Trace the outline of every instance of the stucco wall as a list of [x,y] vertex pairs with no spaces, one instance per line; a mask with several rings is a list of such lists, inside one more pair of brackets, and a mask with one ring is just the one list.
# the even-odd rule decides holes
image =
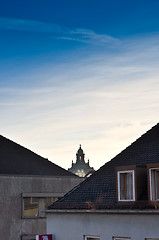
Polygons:
[[73,187],[83,180],[75,177],[56,177],[34,176],[8,176],[0,175],[0,239],[15,240],[21,240],[21,235],[25,235],[40,234],[46,233],[46,218],[28,219],[22,218],[22,193],[57,193],[64,194],[73,188]]
[[123,237],[131,237],[132,240],[143,240],[146,238],[159,238],[159,229],[158,225],[159,219],[159,215],[150,215],[146,214],[142,215],[134,214],[99,214],[85,213],[69,214],[71,213],[65,214],[60,213],[58,214],[47,214],[47,233],[55,234],[55,240],[84,240],[83,235],[97,235],[101,237],[101,240],[112,240],[112,236]]

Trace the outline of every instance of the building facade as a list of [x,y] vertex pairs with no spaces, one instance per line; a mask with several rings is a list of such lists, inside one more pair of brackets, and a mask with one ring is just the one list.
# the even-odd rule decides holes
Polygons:
[[[67,213],[63,211],[48,213],[47,216],[47,232],[53,234],[55,240],[60,240],[64,239],[89,240],[150,240],[159,240],[159,230],[158,225],[159,217],[159,213],[146,211],[126,211],[98,211],[89,210],[87,211],[67,211]],[[63,227],[61,232],[61,226]]]
[[60,198],[83,180],[75,175],[70,173],[38,155],[27,149],[1,136],[0,137],[0,208],[1,212],[0,217],[0,238],[3,239],[5,238],[9,240],[35,240],[35,236],[39,234],[46,234],[46,218],[44,210],[53,202]]
[[[159,240],[159,230],[158,226],[159,216],[159,135],[159,124],[157,124],[133,143],[111,160],[83,182],[78,185],[75,189],[68,193],[62,198],[51,205],[47,211],[47,232],[54,234],[56,240],[68,239],[85,240],[102,240],[106,239],[119,240]],[[60,226],[64,226],[63,232],[60,232]]]

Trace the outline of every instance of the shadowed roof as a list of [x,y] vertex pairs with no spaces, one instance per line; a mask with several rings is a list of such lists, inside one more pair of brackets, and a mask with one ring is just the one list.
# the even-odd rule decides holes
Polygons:
[[[50,206],[50,209],[86,209],[95,208],[101,209],[118,208],[122,208],[122,205],[118,206],[116,199],[116,177],[115,168],[118,166],[136,165],[138,167],[146,167],[146,164],[159,162],[159,124],[158,124],[143,135],[128,147],[110,161],[108,162],[91,176],[84,181],[58,201]],[[139,201],[132,203],[132,208],[146,208],[149,201],[143,201],[145,196],[141,196],[144,198]],[[131,203],[129,202],[128,206],[125,205],[128,203],[124,203],[124,208],[130,208]]]
[[75,175],[62,168],[42,157],[31,151],[12,141],[0,135],[0,174],[9,174],[30,175],[41,175],[62,176],[70,176],[76,177]]

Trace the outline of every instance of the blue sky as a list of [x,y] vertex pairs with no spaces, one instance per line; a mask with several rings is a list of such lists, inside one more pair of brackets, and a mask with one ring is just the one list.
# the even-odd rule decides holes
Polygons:
[[109,1],[105,0],[57,1],[47,0],[43,1],[29,0],[6,1],[0,1],[0,109],[1,115],[0,134],[13,140],[67,169],[71,164],[72,159],[75,160],[75,154],[81,143],[86,155],[86,160],[90,158],[90,164],[97,169],[113,157],[146,131],[158,122],[159,96],[158,90],[159,86],[159,4],[158,0],[144,1],[113,0]]

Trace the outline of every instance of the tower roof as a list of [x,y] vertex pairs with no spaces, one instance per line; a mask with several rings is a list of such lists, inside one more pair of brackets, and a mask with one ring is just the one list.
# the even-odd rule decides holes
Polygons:
[[93,168],[89,166],[89,159],[87,163],[86,164],[84,157],[85,159],[85,155],[82,148],[81,147],[81,143],[80,146],[76,154],[76,163],[73,163],[72,161],[72,167],[68,169],[71,172],[81,177],[85,177],[89,172],[93,172],[94,170]]
[[77,152],[77,155],[83,155],[84,153],[82,148],[81,147],[81,143]]

